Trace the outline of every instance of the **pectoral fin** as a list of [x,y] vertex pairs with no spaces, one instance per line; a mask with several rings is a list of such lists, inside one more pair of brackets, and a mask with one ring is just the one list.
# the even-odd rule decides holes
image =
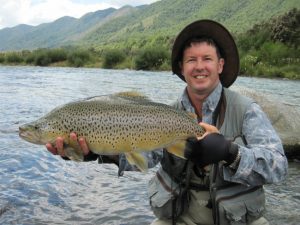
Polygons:
[[185,159],[184,154],[184,152],[186,144],[186,140],[181,140],[179,141],[178,141],[171,145],[166,148],[167,151],[181,158]]
[[83,152],[80,147],[77,141],[75,141],[70,138],[68,139],[66,139],[64,145],[64,151],[66,156],[70,159],[74,161],[79,161],[79,162],[84,160],[84,157]]
[[125,153],[126,158],[131,165],[133,165],[137,166],[137,168],[143,172],[146,172],[148,169],[148,163],[146,158],[139,153],[135,153],[131,152],[132,153]]
[[83,161],[84,157],[83,153],[80,149],[76,149],[72,147],[68,146],[65,146],[64,149],[65,155],[71,160],[79,162]]

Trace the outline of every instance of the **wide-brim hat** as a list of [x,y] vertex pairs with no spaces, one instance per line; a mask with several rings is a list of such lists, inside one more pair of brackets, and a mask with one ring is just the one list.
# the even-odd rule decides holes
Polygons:
[[222,73],[220,75],[220,81],[224,87],[229,87],[236,79],[238,75],[239,71],[239,56],[236,44],[232,36],[226,28],[222,25],[214,21],[210,20],[198,20],[186,26],[177,36],[173,45],[171,60],[172,60],[172,72],[177,75],[183,80],[185,81],[184,77],[181,73],[181,68],[179,64],[180,60],[182,60],[183,49],[186,42],[192,38],[199,38],[203,37],[212,39],[216,44],[220,51],[222,58],[224,58],[225,62]]

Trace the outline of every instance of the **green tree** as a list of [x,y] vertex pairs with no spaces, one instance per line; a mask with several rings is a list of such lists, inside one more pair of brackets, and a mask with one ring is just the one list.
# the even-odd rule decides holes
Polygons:
[[112,68],[118,64],[124,61],[126,57],[124,51],[117,49],[113,49],[109,50],[106,50],[104,54],[104,56],[103,67],[108,69]]
[[40,49],[34,52],[35,57],[34,55],[34,64],[38,66],[48,66],[51,62],[51,57],[50,59],[48,52],[47,54],[47,49]]
[[153,48],[147,48],[140,51],[137,55],[135,59],[135,65],[137,70],[156,70],[160,68],[160,66],[164,64],[164,62],[168,60],[169,59],[168,57],[169,55],[167,50],[162,48],[155,47]]
[[2,53],[0,53],[0,63],[4,63],[5,61],[5,55]]
[[82,50],[78,49],[80,50],[74,50],[68,53],[67,58],[68,62],[71,66],[80,67],[84,66],[91,58],[90,52],[87,50]]
[[23,62],[23,59],[20,53],[18,52],[9,52],[7,53],[6,54],[6,62],[11,63],[19,63]]
[[67,59],[67,50],[59,48],[60,49],[49,49],[48,53],[49,57],[50,58],[52,63],[57,62],[63,61]]
[[293,9],[282,16],[278,17],[274,22],[272,30],[271,35],[272,40],[277,41],[288,44],[293,46],[298,47],[300,43],[300,10],[295,8]]

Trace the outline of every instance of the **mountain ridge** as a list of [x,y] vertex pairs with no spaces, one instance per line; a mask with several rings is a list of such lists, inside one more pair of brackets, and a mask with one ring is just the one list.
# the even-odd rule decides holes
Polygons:
[[125,6],[119,9],[110,8],[88,13],[78,19],[71,17],[62,17],[50,23],[41,24],[37,26],[21,25],[11,28],[5,28],[0,31],[0,51],[7,51],[43,48],[52,48],[70,45],[75,45],[87,47],[91,46],[97,48],[115,43],[123,44],[131,40],[147,40],[147,37],[159,34],[163,36],[170,36],[175,37],[178,32],[186,25],[194,20],[203,19],[212,19],[222,23],[234,34],[242,33],[248,30],[257,24],[284,13],[298,6],[297,0],[254,0],[250,1],[238,0],[221,0],[217,2],[210,0],[162,0],[151,4],[135,7],[129,6]]

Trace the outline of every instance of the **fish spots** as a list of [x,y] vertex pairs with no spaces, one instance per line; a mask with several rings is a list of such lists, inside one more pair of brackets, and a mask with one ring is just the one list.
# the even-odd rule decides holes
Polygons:
[[198,125],[196,121],[183,111],[177,110],[164,104],[152,102],[143,98],[133,99],[129,97],[116,97],[112,98],[84,101],[80,101],[67,104],[52,111],[42,119],[46,125],[41,126],[41,132],[45,133],[45,137],[60,134],[69,135],[70,132],[74,132],[79,136],[85,137],[89,146],[92,146],[93,151],[98,154],[105,153],[118,153],[127,151],[148,150],[164,147],[177,140],[201,133],[204,130]]

